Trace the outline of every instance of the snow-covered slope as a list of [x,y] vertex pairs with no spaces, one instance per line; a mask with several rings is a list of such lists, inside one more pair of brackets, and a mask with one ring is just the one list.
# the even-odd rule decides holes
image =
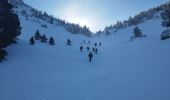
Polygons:
[[[132,41],[129,41],[133,31],[132,31],[134,27],[129,27],[107,37],[93,38],[88,38],[81,35],[73,35],[65,31],[64,28],[55,26],[41,20],[37,23],[30,20],[26,20],[23,16],[19,15],[22,28],[22,34],[19,38],[18,43],[7,48],[9,53],[8,60],[0,64],[0,100],[169,100],[170,98],[170,44],[169,46],[170,40],[160,41],[160,34],[164,29],[161,27],[161,19],[151,20],[139,25],[139,26],[143,33],[148,36],[145,38],[138,38]],[[48,37],[53,36],[56,44],[55,46],[51,46],[46,43],[41,43],[37,41],[33,46],[29,45],[29,40],[36,30],[40,30],[40,32],[47,35]],[[97,48],[100,50],[96,56],[95,53],[92,63],[89,62],[87,57],[89,52],[86,49],[87,46],[94,47],[95,42],[102,42],[102,46]],[[66,40],[68,38],[73,41],[73,46],[66,46]],[[80,45],[83,45],[85,48],[81,54],[79,49]],[[85,44],[81,44],[85,41],[91,41],[91,45]],[[49,28],[42,28],[41,24],[46,24]]]

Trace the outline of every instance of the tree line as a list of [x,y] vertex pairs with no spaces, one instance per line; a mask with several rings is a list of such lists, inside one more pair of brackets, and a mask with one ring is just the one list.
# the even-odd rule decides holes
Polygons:
[[161,40],[165,40],[170,38],[170,3],[167,3],[166,7],[162,13],[161,12],[162,21],[163,19],[162,24],[162,26],[166,28],[167,29],[163,31],[161,35]]
[[24,9],[20,11],[21,15],[25,17],[27,21],[28,20],[29,20],[30,17],[35,17],[37,22],[39,22],[39,20],[43,20],[49,22],[47,23],[53,24],[58,26],[59,25],[64,27],[66,31],[67,31],[73,34],[81,34],[89,37],[92,36],[92,33],[90,29],[88,28],[90,27],[85,26],[81,26],[78,24],[71,23],[67,22],[66,21],[59,18],[56,18],[52,15],[50,15],[45,12],[40,11],[33,8],[30,9],[31,15],[28,14],[26,10],[24,10]]

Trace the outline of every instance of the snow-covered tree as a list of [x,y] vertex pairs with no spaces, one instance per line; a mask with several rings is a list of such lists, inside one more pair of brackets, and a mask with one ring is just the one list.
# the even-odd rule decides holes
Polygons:
[[72,41],[69,39],[67,39],[67,45],[72,45]]
[[34,36],[35,40],[40,40],[41,38],[41,36],[39,30],[37,30]]
[[47,38],[45,34],[44,33],[42,37],[41,35],[40,41],[46,43],[48,39]]
[[49,17],[49,16],[45,11],[43,14],[44,17]]
[[0,48],[0,62],[6,58],[4,57],[8,55],[8,54],[6,50]]
[[106,35],[110,35],[111,34],[110,29],[111,31],[110,27],[106,27],[104,31],[104,32]]
[[49,44],[51,45],[55,45],[55,43],[53,37],[50,37]]
[[30,45],[34,45],[35,44],[34,37],[32,36],[29,41],[30,43]]
[[49,17],[49,22],[50,24],[54,24],[54,17],[52,16]]
[[79,30],[81,30],[81,34],[88,36],[91,36],[91,32],[89,28],[85,25],[82,29]]
[[115,28],[119,29],[123,28],[123,23],[121,21],[117,21],[116,25],[113,27],[117,27]]
[[73,24],[67,23],[66,27],[67,25],[66,31],[67,31],[73,34],[81,34],[87,36],[89,36],[90,37],[92,32],[90,30],[87,26],[82,27],[78,24],[75,24],[71,23]]
[[165,27],[169,28],[170,26],[170,3],[168,4],[167,4],[164,10],[161,14],[162,20],[163,18],[162,25],[164,27]]
[[102,31],[100,30],[96,32],[97,35],[101,35],[102,33]]
[[170,38],[170,29],[167,29],[163,31],[160,37],[161,37],[161,40],[165,40]]
[[138,28],[140,27],[135,27],[133,31],[134,36],[137,37],[142,37],[143,35],[140,29]]

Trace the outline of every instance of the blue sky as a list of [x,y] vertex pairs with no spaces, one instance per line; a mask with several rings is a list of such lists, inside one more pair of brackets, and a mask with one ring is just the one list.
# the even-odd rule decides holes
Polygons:
[[37,9],[44,11],[45,11],[50,14],[53,14],[55,17],[64,19],[67,21],[74,23],[78,23],[83,26],[83,25],[87,25],[92,31],[96,31],[103,28],[108,25],[113,24],[118,20],[124,20],[129,18],[129,16],[132,16],[139,13],[141,11],[143,11],[153,7],[155,7],[166,2],[167,0],[24,0],[26,3],[32,6]]

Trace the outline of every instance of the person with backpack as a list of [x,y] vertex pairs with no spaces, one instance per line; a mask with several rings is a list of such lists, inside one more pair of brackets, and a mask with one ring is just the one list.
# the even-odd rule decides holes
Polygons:
[[91,51],[88,56],[89,58],[90,63],[91,62],[93,57],[93,55]]
[[80,50],[82,53],[83,49],[83,46],[80,46]]
[[99,45],[101,46],[102,44],[100,41]]
[[97,44],[97,43],[94,44],[96,48]]
[[93,52],[95,52],[95,48],[93,47],[92,51],[93,49]]
[[91,50],[90,49],[90,47],[87,47],[87,51]]
[[98,53],[98,49],[96,47],[95,52],[96,55]]

